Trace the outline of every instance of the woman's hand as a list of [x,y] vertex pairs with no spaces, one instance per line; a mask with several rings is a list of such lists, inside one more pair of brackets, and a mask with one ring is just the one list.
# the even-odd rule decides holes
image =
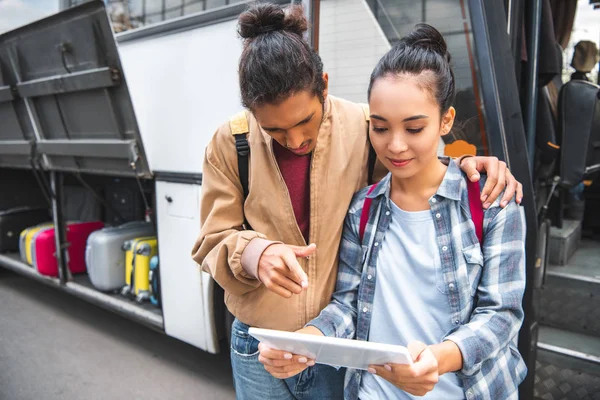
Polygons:
[[[297,355],[284,351],[272,349],[261,343],[260,342],[259,347],[260,354],[258,359],[269,373],[276,378],[281,379],[287,379],[300,373],[308,367],[315,365],[315,360],[313,360],[301,355]],[[297,331],[297,333],[311,334],[316,335],[323,336],[322,332],[313,326],[308,326]]]
[[523,197],[523,189],[522,184],[517,181],[507,167],[506,163],[500,160],[496,157],[474,157],[476,156],[459,159],[461,169],[468,177],[470,181],[477,182],[480,178],[480,172],[486,172],[487,176],[486,183],[481,193],[481,199],[484,209],[489,208],[502,192],[504,189],[504,194],[500,203],[500,207],[505,207],[512,198],[516,195],[516,203],[520,205]]
[[423,396],[432,390],[437,383],[439,378],[438,367],[438,361],[431,349],[423,343],[415,341],[409,344],[408,349],[414,361],[413,365],[395,364],[380,366],[370,366],[369,372],[377,374],[405,392],[417,396]]

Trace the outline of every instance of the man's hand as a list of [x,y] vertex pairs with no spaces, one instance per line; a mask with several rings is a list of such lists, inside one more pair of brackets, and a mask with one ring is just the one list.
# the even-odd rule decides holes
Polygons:
[[432,351],[424,343],[418,342],[413,342],[408,345],[408,349],[413,359],[414,363],[411,365],[396,364],[381,366],[370,365],[369,372],[377,374],[405,392],[417,396],[423,396],[432,390],[439,380],[438,366],[438,362]]
[[303,247],[281,244],[273,244],[264,251],[259,260],[258,269],[258,278],[265,286],[269,290],[285,298],[289,298],[294,294],[299,294],[304,289],[308,287],[308,277],[300,265],[297,259],[299,257],[308,257],[316,252],[316,245],[312,244],[308,246]]
[[[298,374],[308,367],[315,365],[315,361],[304,356],[292,354],[288,352],[272,349],[261,343],[260,342],[259,347],[260,354],[258,359],[264,366],[266,371],[276,378],[281,379],[286,379]],[[297,331],[297,333],[313,334],[314,335],[323,336],[322,332],[313,326],[308,326]]]
[[480,178],[480,172],[486,172],[487,176],[486,183],[481,194],[481,200],[483,204],[483,208],[486,209],[496,200],[503,190],[505,190],[504,194],[500,203],[500,207],[505,207],[512,198],[516,195],[516,202],[520,204],[523,197],[523,189],[522,184],[517,181],[507,167],[506,163],[500,160],[496,157],[468,157],[462,159],[460,166],[461,170],[465,173],[472,182],[477,182]]

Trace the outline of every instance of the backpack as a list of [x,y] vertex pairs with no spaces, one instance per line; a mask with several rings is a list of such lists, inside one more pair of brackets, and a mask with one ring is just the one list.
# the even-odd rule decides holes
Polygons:
[[[479,182],[472,182],[467,180],[468,195],[470,212],[471,212],[471,218],[474,224],[478,240],[481,247],[483,244],[483,220],[484,216],[483,209],[480,199],[480,187]],[[372,198],[365,197],[360,219],[359,234],[360,241],[362,244],[367,223],[368,223],[369,215],[372,202]],[[367,195],[373,192],[377,185],[376,183],[368,189]]]

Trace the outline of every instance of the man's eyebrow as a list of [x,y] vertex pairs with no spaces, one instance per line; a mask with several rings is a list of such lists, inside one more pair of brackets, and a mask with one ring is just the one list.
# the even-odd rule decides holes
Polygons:
[[[402,121],[405,122],[406,122],[419,119],[424,119],[429,117],[425,115],[416,115],[407,118]],[[387,119],[381,116],[375,114],[371,114],[370,117],[373,119],[382,120],[380,121],[387,122]]]
[[[315,113],[314,111],[313,113],[299,122],[293,126],[292,127],[292,128],[300,125],[305,123],[312,119]],[[277,127],[265,127],[263,126],[262,128],[267,131],[285,130],[285,129]],[[290,129],[292,129],[291,128],[287,128]]]

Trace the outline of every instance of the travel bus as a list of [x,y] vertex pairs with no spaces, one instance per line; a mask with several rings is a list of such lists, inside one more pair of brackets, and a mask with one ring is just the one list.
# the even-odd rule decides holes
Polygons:
[[[0,214],[16,209],[46,210],[55,236],[57,276],[43,274],[26,262],[14,247],[0,253],[1,266],[112,311],[213,354],[226,349],[231,317],[224,307],[222,289],[191,260],[191,248],[200,230],[199,209],[202,198],[202,164],[204,149],[217,127],[241,109],[236,68],[242,45],[236,33],[236,19],[250,1],[210,1],[173,2],[164,0],[92,1],[67,0],[60,12],[0,35]],[[427,22],[442,31],[448,43],[457,82],[457,129],[439,146],[439,153],[454,156],[464,154],[493,155],[504,161],[524,187],[524,205],[527,221],[527,286],[524,302],[526,318],[519,337],[519,349],[530,371],[520,389],[521,399],[596,398],[600,393],[600,321],[596,299],[600,293],[600,274],[596,271],[600,254],[600,101],[597,82],[564,79],[562,55],[572,28],[576,2],[444,0],[304,0],[312,26],[309,39],[321,55],[330,78],[330,94],[365,103],[369,74],[381,55],[418,22]],[[159,305],[124,295],[119,291],[99,290],[86,273],[71,273],[69,231],[72,221],[102,221],[107,227],[145,220],[153,225],[158,241]],[[0,232],[13,242],[19,231]],[[593,0],[586,10],[600,17]],[[281,5],[290,1],[272,0]]]

